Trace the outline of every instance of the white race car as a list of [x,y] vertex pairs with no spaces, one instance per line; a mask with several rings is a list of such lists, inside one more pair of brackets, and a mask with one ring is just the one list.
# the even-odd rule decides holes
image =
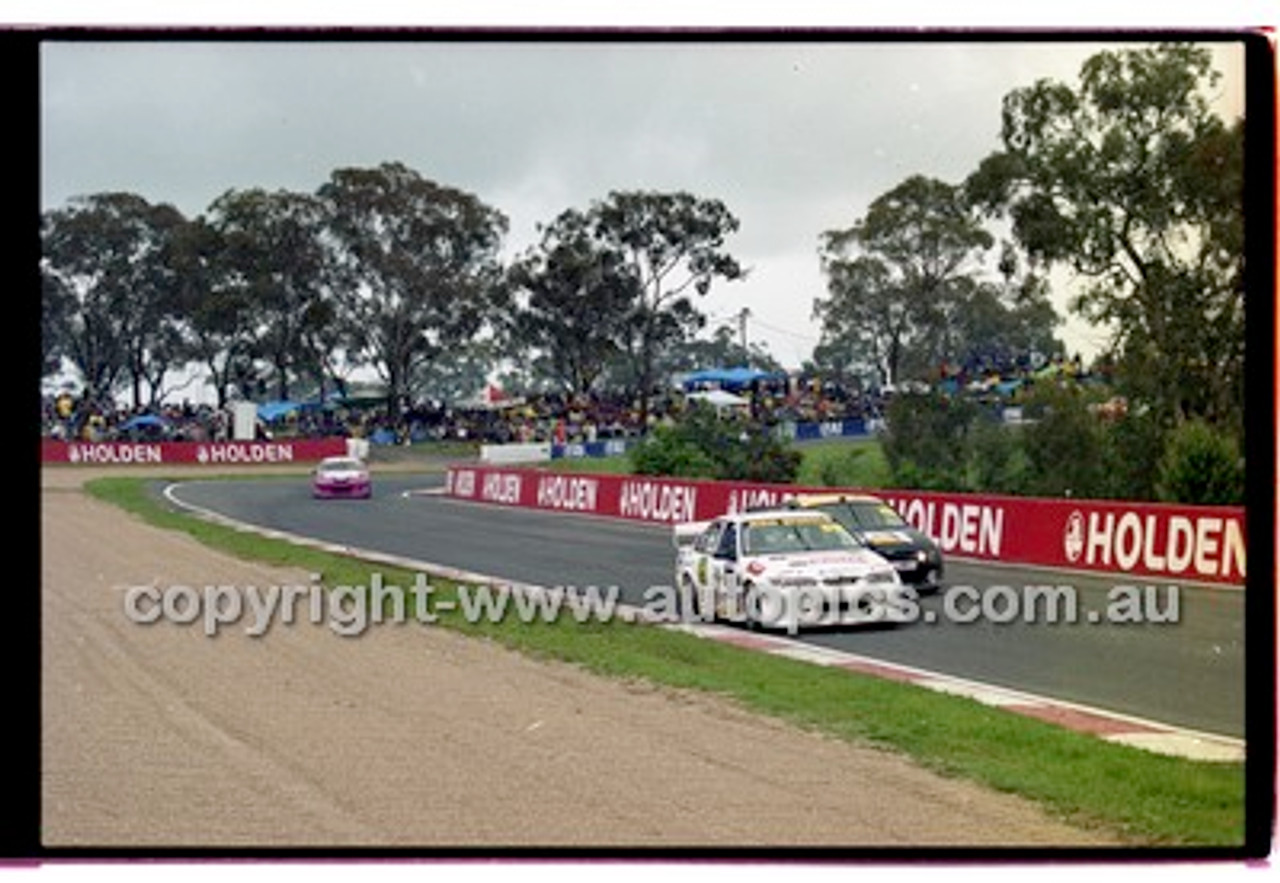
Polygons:
[[911,622],[918,612],[916,591],[903,583],[894,567],[826,514],[818,511],[785,510],[748,512],[722,516],[711,521],[677,525],[673,531],[676,548],[676,584],[681,594],[686,620],[690,613],[704,621],[721,619],[794,632],[807,627]]

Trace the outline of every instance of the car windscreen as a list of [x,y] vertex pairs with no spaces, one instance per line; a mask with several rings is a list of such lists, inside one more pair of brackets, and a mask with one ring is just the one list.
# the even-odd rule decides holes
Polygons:
[[342,461],[328,461],[320,464],[319,471],[324,473],[339,472],[358,471],[363,469],[363,464],[358,461],[350,460]]
[[886,503],[876,502],[859,502],[846,504],[856,524],[863,529],[890,528],[899,528],[909,526],[896,511]]
[[858,548],[861,544],[837,523],[824,520],[781,520],[743,523],[743,550],[746,555],[755,555]]

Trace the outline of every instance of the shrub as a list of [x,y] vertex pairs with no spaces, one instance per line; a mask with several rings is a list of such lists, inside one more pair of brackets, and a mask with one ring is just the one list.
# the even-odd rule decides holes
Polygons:
[[659,475],[690,478],[709,477],[714,473],[715,464],[700,447],[683,437],[676,427],[657,427],[643,443],[632,448],[629,453],[633,470],[638,474]]
[[884,451],[896,484],[902,487],[928,489],[958,489],[964,486],[967,455],[966,447],[969,428],[979,413],[977,405],[965,399],[954,399],[938,393],[900,395],[891,401],[886,412],[886,429],[883,439]]
[[1240,504],[1244,498],[1244,467],[1237,441],[1230,435],[1198,419],[1182,423],[1171,432],[1163,456],[1160,460],[1157,491],[1161,500],[1191,504]]
[[656,428],[644,442],[632,449],[630,456],[633,470],[640,474],[794,483],[803,455],[787,446],[762,427],[738,418],[720,417],[710,407],[700,406],[692,409],[674,426]]
[[1027,494],[1031,483],[1030,462],[1024,448],[1021,427],[1006,425],[996,421],[979,419],[972,425],[968,439],[967,489],[981,492],[1015,494]]
[[1022,434],[1029,470],[1028,491],[1033,494],[1047,496],[1101,497],[1106,493],[1105,471],[1103,463],[1103,434],[1097,416],[1090,411],[1075,389],[1041,384],[1024,405],[1024,414],[1034,422],[1025,426]]
[[1165,452],[1167,431],[1152,410],[1140,411],[1131,410],[1125,416],[1102,424],[1105,471],[1105,497],[1148,502],[1157,498],[1156,486],[1162,458]]

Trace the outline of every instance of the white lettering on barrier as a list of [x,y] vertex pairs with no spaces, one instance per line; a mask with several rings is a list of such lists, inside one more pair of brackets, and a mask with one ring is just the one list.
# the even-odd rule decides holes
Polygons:
[[686,522],[694,520],[696,509],[696,488],[688,485],[670,485],[647,481],[627,481],[622,484],[619,502],[619,514],[624,517],[663,522]]
[[163,463],[161,446],[154,444],[128,444],[98,443],[96,444],[73,444],[68,447],[68,459],[72,462],[125,464],[130,463]]
[[481,493],[481,499],[488,501],[512,505],[518,505],[521,500],[522,479],[519,474],[499,473],[491,473],[484,476]]
[[287,443],[271,444],[223,444],[201,445],[196,452],[196,460],[201,463],[263,463],[292,462],[294,458],[292,445]]
[[[1087,529],[1083,544],[1083,558],[1086,565],[1109,567],[1113,565],[1122,571],[1131,571],[1140,563],[1145,571],[1154,573],[1187,574],[1244,579],[1246,572],[1246,552],[1243,529],[1238,518],[1207,515],[1193,519],[1180,515],[1170,515],[1164,523],[1157,513],[1143,515],[1127,510],[1117,518],[1115,512],[1091,512],[1087,520]],[[1078,510],[1069,517],[1068,530],[1084,520]]]
[[1194,562],[1196,571],[1202,574],[1212,574],[1214,570],[1214,559],[1219,547],[1218,536],[1222,528],[1222,520],[1218,518],[1205,518],[1197,520],[1196,533],[1196,549]]
[[545,476],[539,479],[536,497],[538,507],[574,511],[595,512],[597,507],[598,489],[598,480],[594,479],[565,476]]
[[476,473],[472,470],[457,470],[451,473],[452,479],[452,486],[450,492],[453,496],[466,497],[475,497],[475,483]]
[[989,557],[999,557],[1003,542],[1004,511],[1002,507],[968,503],[960,504],[942,502],[940,510],[936,502],[916,499],[908,501],[887,500],[907,522],[936,540],[944,552],[958,552]]
[[[1190,520],[1182,516],[1172,516],[1169,522],[1166,565],[1169,572],[1182,573],[1191,563],[1195,548],[1194,526]],[[1155,532],[1151,530],[1150,535],[1154,537]]]
[[795,497],[793,493],[765,488],[745,488],[740,490],[736,489],[730,491],[727,510],[729,514],[754,510],[780,507]]

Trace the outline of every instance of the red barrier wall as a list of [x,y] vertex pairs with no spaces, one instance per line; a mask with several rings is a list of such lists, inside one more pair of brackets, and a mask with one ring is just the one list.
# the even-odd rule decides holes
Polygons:
[[45,439],[41,440],[41,462],[95,465],[192,463],[206,465],[283,463],[317,461],[326,457],[346,454],[346,440],[342,438],[324,438],[274,441],[191,442],[65,442]]
[[[901,513],[906,520],[936,539],[945,553],[959,557],[1233,585],[1243,584],[1246,573],[1245,513],[1243,507],[1215,507],[895,490],[874,491]],[[460,466],[449,468],[446,491],[451,496],[505,505],[582,513],[669,524],[704,520],[744,508],[776,505],[796,493],[833,493],[838,489],[611,475],[564,473],[530,469]]]

